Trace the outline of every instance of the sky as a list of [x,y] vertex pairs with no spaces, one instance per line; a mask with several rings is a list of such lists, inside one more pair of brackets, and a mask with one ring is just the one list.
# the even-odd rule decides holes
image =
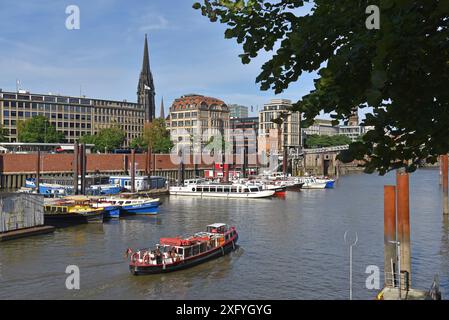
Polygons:
[[[313,89],[314,74],[304,75],[300,80],[281,94],[275,95],[273,91],[261,91],[255,81],[261,66],[273,52],[263,53],[249,65],[243,65],[238,55],[243,52],[241,46],[233,39],[224,39],[225,25],[211,22],[191,7],[195,0],[72,0],[68,1],[56,0],[2,0],[0,15],[0,88],[6,91],[16,91],[16,79],[20,79],[20,88],[35,93],[50,93],[77,96],[81,94],[93,98],[136,101],[137,84],[142,64],[144,37],[148,33],[150,63],[156,90],[157,113],[163,96],[166,114],[174,99],[190,92],[218,98],[229,104],[239,104],[255,107],[250,114],[254,116],[263,104],[274,98],[290,99],[296,101]],[[80,10],[80,30],[70,30],[66,29],[66,8],[70,5],[77,5]]]

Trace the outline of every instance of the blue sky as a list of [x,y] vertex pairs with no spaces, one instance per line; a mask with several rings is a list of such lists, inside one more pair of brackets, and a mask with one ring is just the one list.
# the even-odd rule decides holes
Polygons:
[[[158,109],[163,95],[166,111],[175,98],[187,93],[195,93],[221,98],[228,104],[235,103],[260,107],[271,98],[284,98],[296,100],[313,88],[313,75],[305,75],[292,87],[276,97],[272,91],[260,91],[255,81],[261,65],[272,53],[264,53],[249,65],[242,65],[238,55],[243,49],[233,40],[224,39],[225,26],[218,23],[212,23],[191,7],[195,0],[131,0],[127,1],[111,0],[81,0],[77,1],[41,0],[2,0],[0,16],[0,87],[5,91],[15,91],[16,79],[20,79],[22,89],[38,93],[56,93],[79,96],[80,88],[83,95],[98,98],[135,101],[138,78],[142,62],[144,34],[148,34],[149,39],[150,61],[156,88],[156,98]],[[68,5],[76,5],[80,7],[81,30],[66,30],[65,23],[67,16],[65,10]]]

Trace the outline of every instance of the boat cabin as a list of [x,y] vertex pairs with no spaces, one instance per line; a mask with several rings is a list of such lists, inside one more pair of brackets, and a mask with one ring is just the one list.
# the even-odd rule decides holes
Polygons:
[[228,230],[228,226],[226,224],[220,223],[216,223],[207,226],[207,232],[210,233],[224,233]]

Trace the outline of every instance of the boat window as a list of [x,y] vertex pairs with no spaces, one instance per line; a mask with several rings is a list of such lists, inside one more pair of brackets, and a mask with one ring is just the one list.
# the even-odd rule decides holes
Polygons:
[[184,250],[184,257],[190,257],[192,254],[192,247],[185,247]]
[[[203,192],[203,187],[198,187],[197,190],[199,192]],[[194,189],[194,191],[195,191],[195,190]]]
[[184,254],[184,250],[185,249],[181,248],[178,247],[176,251],[178,253],[176,254],[183,255]]
[[224,192],[224,188],[222,187],[217,187],[217,192]]
[[215,187],[210,187],[210,192],[217,192],[217,188]]
[[250,188],[251,192],[258,192],[259,190],[259,188],[257,187],[252,187]]
[[233,187],[235,186],[231,187],[231,191],[232,193],[236,193],[237,191],[237,187]]
[[244,188],[243,191],[244,193],[248,193],[249,191],[249,189],[248,188]]
[[229,193],[231,189],[228,185],[227,187],[224,188],[224,192],[225,192]]
[[229,234],[226,234],[225,237],[225,241],[228,241],[229,239]]
[[200,251],[203,252],[207,251],[207,244],[206,242],[202,242],[200,246]]
[[196,255],[199,254],[200,250],[200,246],[198,245],[194,245],[193,248],[192,255]]

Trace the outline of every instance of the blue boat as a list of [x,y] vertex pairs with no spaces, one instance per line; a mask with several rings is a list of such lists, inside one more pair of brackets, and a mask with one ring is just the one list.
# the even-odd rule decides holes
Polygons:
[[124,213],[130,215],[130,214],[141,215],[147,215],[158,214],[159,212],[158,208],[159,204],[155,204],[149,203],[147,204],[138,204],[134,205],[122,206],[121,209]]
[[113,198],[109,198],[104,201],[120,207],[121,214],[130,215],[136,215],[134,214],[144,215],[149,214],[147,215],[155,214],[159,213],[158,208],[160,203],[159,199],[151,199],[143,198],[131,199],[115,197]]
[[326,182],[326,184],[325,188],[333,188],[334,186],[335,180],[330,180]]
[[94,195],[114,195],[119,193],[123,190],[120,186],[111,184],[108,184],[104,185],[93,185],[88,188],[88,193]]
[[109,218],[107,219],[114,218],[119,218],[120,216],[120,207],[118,206],[106,206],[108,207],[104,207],[104,218]]

